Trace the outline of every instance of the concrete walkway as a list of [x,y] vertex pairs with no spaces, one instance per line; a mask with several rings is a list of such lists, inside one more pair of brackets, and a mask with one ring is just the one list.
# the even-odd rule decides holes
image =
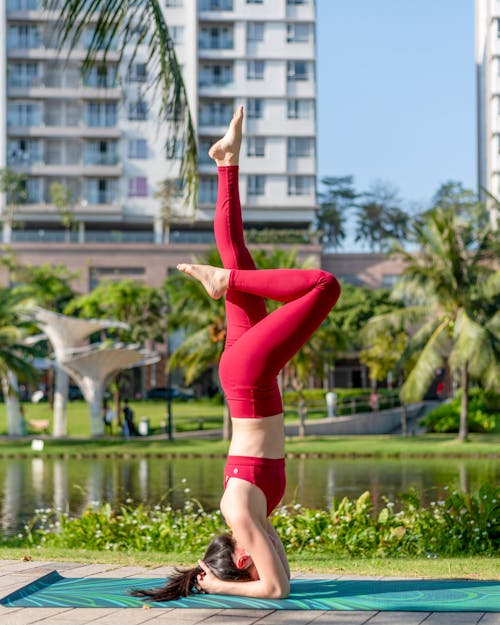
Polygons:
[[[144,623],[151,625],[304,625],[404,625],[500,625],[500,613],[455,613],[348,611],[311,611],[208,609],[137,609],[123,608],[119,609],[87,608],[8,608],[0,606],[0,624],[5,625],[27,625],[38,623],[45,625],[80,625],[90,623],[94,625],[138,625]],[[59,571],[66,577],[137,577],[164,578],[172,570],[167,567],[148,569],[141,567],[120,567],[115,565],[70,563],[66,562],[25,562],[0,559],[0,598],[55,569]],[[295,574],[294,578],[330,577],[325,575]],[[356,579],[344,576],[329,576],[333,579]]]

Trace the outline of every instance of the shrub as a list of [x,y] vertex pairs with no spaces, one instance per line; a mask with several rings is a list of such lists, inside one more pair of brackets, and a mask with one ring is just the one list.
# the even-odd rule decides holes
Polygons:
[[[484,484],[476,495],[454,491],[444,500],[432,502],[429,508],[421,508],[416,490],[402,494],[401,509],[395,512],[395,503],[388,501],[379,513],[375,514],[369,492],[365,492],[356,500],[345,499],[334,501],[330,509],[317,510],[305,508],[298,504],[280,508],[273,513],[272,521],[287,550],[341,556],[366,557],[429,556],[496,555],[500,546],[500,487]],[[25,546],[47,545],[73,549],[128,551],[203,552],[211,538],[226,530],[220,512],[207,513],[196,501],[187,501],[183,509],[175,510],[171,507],[133,508],[125,506],[114,512],[108,504],[87,511],[79,518],[71,518],[67,514],[54,510],[42,510],[26,528],[21,543]]]
[[[500,413],[498,407],[500,404],[500,397],[496,393],[477,388],[472,388],[469,392],[468,421],[469,432],[487,432],[495,429],[497,419],[500,419]],[[455,397],[448,402],[442,404],[429,412],[421,422],[430,432],[450,433],[459,431],[461,393],[461,389]]]

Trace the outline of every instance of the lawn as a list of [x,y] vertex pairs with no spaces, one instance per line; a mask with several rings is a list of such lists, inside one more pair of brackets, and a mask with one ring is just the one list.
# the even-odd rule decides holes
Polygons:
[[[430,559],[426,558],[341,558],[318,554],[297,554],[292,552],[287,555],[293,572],[305,572],[346,575],[389,576],[443,578],[500,579],[500,558],[475,557]],[[37,549],[0,547],[0,559],[19,560],[28,555],[35,561],[75,561],[83,563],[101,563],[122,566],[144,566],[153,568],[166,565],[185,566],[192,566],[202,554],[196,553],[169,553],[128,551],[130,552],[111,552],[80,550],[68,550],[54,547]]]

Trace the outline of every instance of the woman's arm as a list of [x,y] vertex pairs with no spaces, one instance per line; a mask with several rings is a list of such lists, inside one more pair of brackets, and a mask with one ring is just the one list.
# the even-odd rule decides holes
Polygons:
[[290,578],[290,570],[289,565],[284,547],[282,542],[280,538],[275,529],[268,519],[266,519],[266,524],[265,528],[268,535],[282,563],[289,580]]

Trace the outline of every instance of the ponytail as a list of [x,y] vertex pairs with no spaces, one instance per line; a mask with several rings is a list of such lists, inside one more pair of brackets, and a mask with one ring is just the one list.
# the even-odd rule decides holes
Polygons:
[[[203,558],[204,562],[219,579],[227,581],[247,581],[251,579],[248,570],[237,568],[233,560],[234,542],[230,534],[223,534],[216,537],[211,541]],[[188,596],[195,587],[197,576],[204,571],[197,566],[186,570],[176,569],[174,574],[168,580],[165,587],[147,590],[137,589],[130,592],[132,596],[145,598],[145,600],[163,602],[173,600]]]
[[197,575],[203,572],[199,566],[185,570],[175,569],[175,573],[170,577],[167,583],[164,587],[146,590],[136,589],[130,592],[130,596],[142,597],[147,600],[161,602],[173,600],[188,596],[194,588]]

